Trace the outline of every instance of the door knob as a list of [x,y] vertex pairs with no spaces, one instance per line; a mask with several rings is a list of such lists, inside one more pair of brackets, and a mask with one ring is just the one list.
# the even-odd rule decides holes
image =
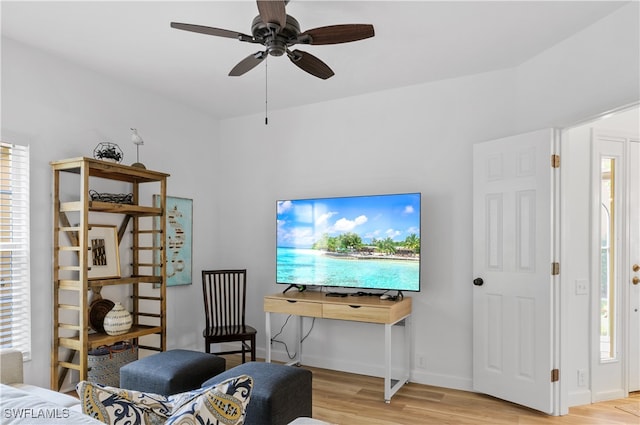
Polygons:
[[477,278],[473,280],[473,284],[476,286],[482,286],[483,284],[484,283],[482,278]]
[[636,272],[640,271],[640,266],[639,264],[635,264],[632,266],[632,270],[635,272]]
[[636,276],[635,275],[632,279],[632,283],[635,285],[638,285],[640,282],[640,277]]

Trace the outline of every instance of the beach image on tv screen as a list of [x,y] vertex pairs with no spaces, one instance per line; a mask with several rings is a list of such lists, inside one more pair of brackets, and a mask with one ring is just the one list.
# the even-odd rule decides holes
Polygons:
[[356,288],[420,291],[420,233],[421,201],[419,193],[291,200],[277,201],[276,272],[277,283],[285,284],[334,286]]

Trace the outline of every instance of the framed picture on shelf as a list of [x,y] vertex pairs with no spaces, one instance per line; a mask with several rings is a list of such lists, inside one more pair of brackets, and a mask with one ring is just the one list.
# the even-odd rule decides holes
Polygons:
[[117,230],[116,226],[90,224],[88,231],[88,245],[90,249],[88,261],[88,279],[97,279],[120,278],[120,264],[118,242]]
[[[192,234],[193,212],[193,199],[166,196],[166,238],[165,242],[166,252],[166,266],[167,286],[189,285],[192,284]],[[154,195],[154,206],[160,207],[160,195]],[[159,257],[160,252],[156,250],[156,256],[155,263],[160,263]],[[156,239],[156,246],[160,246],[160,241]],[[156,223],[156,228],[160,229],[160,223]]]

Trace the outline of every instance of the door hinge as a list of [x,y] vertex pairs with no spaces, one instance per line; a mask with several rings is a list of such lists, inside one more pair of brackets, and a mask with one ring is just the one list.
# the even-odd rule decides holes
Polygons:
[[552,154],[554,155],[551,155],[551,164],[552,168],[559,168],[560,166],[560,156],[556,154]]
[[560,269],[559,271],[560,266],[558,262],[553,262],[551,266],[551,274],[554,275],[559,275],[560,271]]
[[551,370],[551,382],[555,382],[559,381],[559,369],[555,369]]

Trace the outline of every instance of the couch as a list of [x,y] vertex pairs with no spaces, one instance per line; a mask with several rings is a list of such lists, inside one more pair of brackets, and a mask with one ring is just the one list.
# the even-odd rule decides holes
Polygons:
[[[211,411],[202,403],[210,403],[219,410],[218,415],[226,420],[233,416],[235,420],[223,423],[235,423],[242,418],[250,392],[243,391],[247,382],[252,383],[251,378],[245,376],[226,381],[215,387],[210,387],[198,392],[198,396],[193,392],[180,393],[167,400],[162,396],[140,392],[132,392],[83,381],[79,384],[76,390],[84,400],[92,400],[86,407],[89,413],[108,422],[138,424],[143,415],[146,422],[161,423],[163,417],[167,422],[179,422],[186,417],[202,416],[211,423]],[[88,415],[83,414],[83,407],[79,398],[24,383],[23,376],[23,358],[19,351],[11,349],[2,349],[0,353],[0,424],[39,425],[71,424],[78,425],[99,425],[103,423]],[[230,391],[230,382],[242,384],[237,393]],[[239,398],[241,392],[246,399]]]
[[0,354],[0,421],[3,425],[16,424],[24,425],[35,424],[51,424],[98,425],[102,423],[83,414],[79,399],[68,395],[33,385],[25,384],[23,380],[23,362],[22,355],[18,350],[10,349],[1,349]]
[[[23,362],[22,355],[19,351],[12,349],[0,349],[0,423],[4,425],[37,425],[50,424],[99,425],[103,423],[82,413],[81,403],[78,398],[23,382]],[[327,425],[326,422],[300,416],[289,425]]]

